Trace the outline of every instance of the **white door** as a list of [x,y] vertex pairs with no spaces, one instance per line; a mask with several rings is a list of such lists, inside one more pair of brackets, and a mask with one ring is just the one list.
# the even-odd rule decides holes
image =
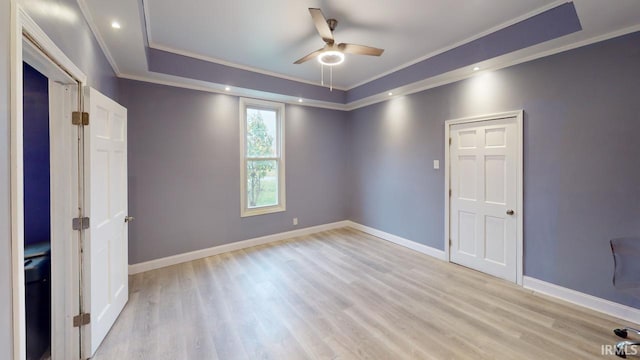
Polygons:
[[451,188],[450,205],[450,236],[451,240],[450,257],[451,261],[516,283],[517,271],[517,216],[518,187],[519,146],[518,125],[516,117],[504,119],[466,123],[450,126],[450,184]]
[[84,283],[83,296],[84,312],[90,311],[91,319],[89,326],[84,326],[83,340],[83,356],[92,356],[112,326],[128,300],[128,238],[126,218],[128,209],[127,194],[127,109],[90,87],[85,94],[85,112],[88,108],[90,121],[88,126],[84,126],[85,155],[85,206],[90,222],[90,228],[85,232],[84,245]]

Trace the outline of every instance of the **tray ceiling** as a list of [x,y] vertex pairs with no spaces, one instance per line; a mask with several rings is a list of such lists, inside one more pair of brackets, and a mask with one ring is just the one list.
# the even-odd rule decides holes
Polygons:
[[[248,0],[187,0],[178,2],[169,0],[77,0],[117,74],[123,77],[190,83],[201,86],[224,89],[226,84],[217,84],[210,79],[178,76],[151,71],[150,49],[163,51],[281,78],[320,85],[320,65],[315,61],[294,65],[296,59],[323,46],[323,42],[317,34],[308,11],[308,7],[320,7],[327,18],[335,18],[340,22],[334,34],[338,42],[347,42],[385,48],[385,53],[380,58],[348,55],[345,62],[334,69],[334,84],[338,89],[349,90],[449,50],[454,49],[567,3],[568,1],[534,0],[399,0],[391,2],[384,0],[319,1],[279,0],[262,1]],[[640,30],[640,0],[574,0],[574,5],[581,27],[579,31],[514,52],[505,57],[483,63],[485,68],[499,68],[505,58],[511,64],[626,33]],[[121,22],[121,29],[110,28],[113,20]],[[24,0],[36,4],[45,0]],[[260,91],[269,92],[268,85]]]

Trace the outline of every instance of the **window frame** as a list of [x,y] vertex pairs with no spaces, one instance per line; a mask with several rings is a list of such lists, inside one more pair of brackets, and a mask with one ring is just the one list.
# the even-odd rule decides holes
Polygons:
[[[246,98],[240,98],[239,104],[240,134],[240,165],[241,217],[247,217],[286,211],[285,170],[285,104],[261,100]],[[248,206],[248,201],[247,186],[248,182],[247,175],[247,164],[250,160],[276,160],[278,169],[277,174],[278,174],[277,205],[254,207],[252,208]],[[275,157],[251,157],[247,156],[247,109],[267,110],[276,112],[276,128],[277,144]]]

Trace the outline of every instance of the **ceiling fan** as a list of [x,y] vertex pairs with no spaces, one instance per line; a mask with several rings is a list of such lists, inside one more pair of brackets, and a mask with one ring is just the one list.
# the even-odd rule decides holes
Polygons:
[[385,50],[377,48],[361,45],[342,43],[335,44],[333,33],[338,23],[337,19],[326,19],[320,8],[308,8],[313,19],[316,29],[326,45],[322,48],[307,55],[294,62],[294,64],[300,64],[318,56],[318,61],[324,65],[331,66],[337,65],[343,62],[345,53],[372,56],[380,56]]

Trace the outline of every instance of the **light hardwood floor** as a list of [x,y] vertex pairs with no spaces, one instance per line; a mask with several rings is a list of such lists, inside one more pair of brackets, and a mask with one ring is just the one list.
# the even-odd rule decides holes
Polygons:
[[352,229],[340,229],[225,254],[136,275],[130,278],[130,301],[95,356],[95,360],[116,359],[447,359],[578,359],[601,358],[601,345],[615,343],[617,339],[610,330],[620,324],[619,320],[563,302],[534,294],[515,285],[463,267],[443,262]]

